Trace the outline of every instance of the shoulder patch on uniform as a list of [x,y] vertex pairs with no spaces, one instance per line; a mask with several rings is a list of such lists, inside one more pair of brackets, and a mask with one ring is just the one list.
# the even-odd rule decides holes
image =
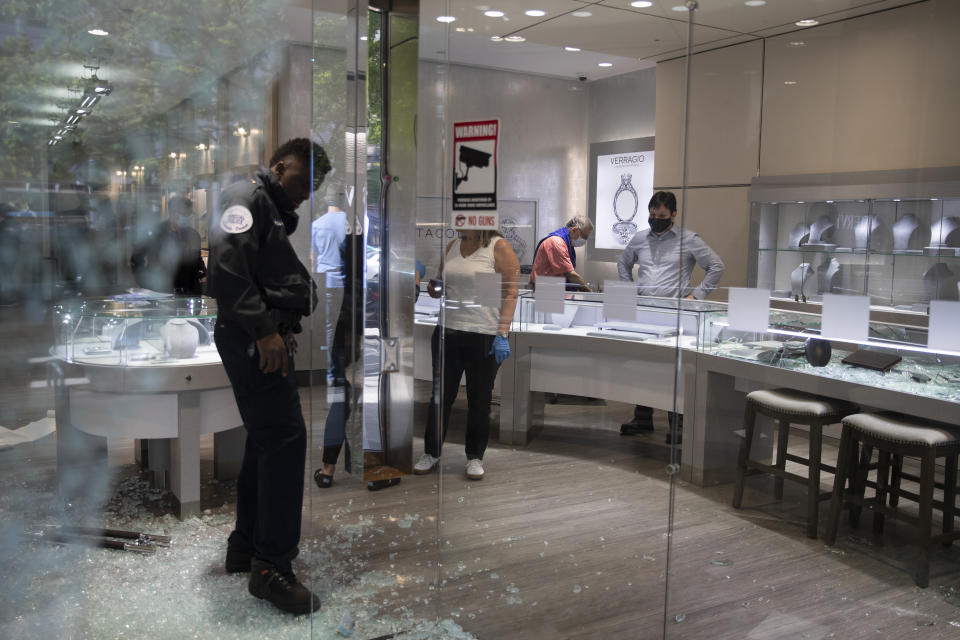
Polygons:
[[225,233],[236,234],[245,232],[252,228],[253,224],[253,217],[251,211],[247,208],[241,205],[234,205],[227,208],[221,217],[220,223],[220,227]]

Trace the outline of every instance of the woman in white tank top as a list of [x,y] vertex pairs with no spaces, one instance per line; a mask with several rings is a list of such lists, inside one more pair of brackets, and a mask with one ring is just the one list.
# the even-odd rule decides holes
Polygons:
[[[482,460],[489,437],[489,412],[493,385],[499,365],[510,353],[508,334],[517,301],[519,274],[519,262],[510,244],[495,231],[465,231],[447,246],[440,270],[443,280],[443,290],[427,287],[431,297],[445,297],[441,310],[441,320],[432,337],[434,386],[425,434],[425,452],[414,467],[415,474],[429,473],[439,461],[441,448],[446,435],[451,407],[457,396],[461,378],[465,373],[468,408],[466,431],[466,474],[469,479],[480,480],[484,475]],[[483,297],[482,286],[493,278],[493,273],[500,276],[499,298],[495,307]]]

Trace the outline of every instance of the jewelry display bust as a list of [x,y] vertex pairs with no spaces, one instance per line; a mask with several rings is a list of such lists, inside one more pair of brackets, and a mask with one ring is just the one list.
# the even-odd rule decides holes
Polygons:
[[818,293],[831,293],[838,285],[838,277],[842,267],[836,258],[828,258],[817,268],[817,272],[819,289]]
[[854,228],[854,248],[859,251],[876,250],[881,250],[888,249],[888,232],[877,215],[867,215],[859,219]]
[[915,251],[919,252],[920,247],[923,243],[914,237],[916,233],[920,228],[920,221],[914,214],[908,213],[901,217],[893,226],[893,249],[897,252],[908,252]]
[[801,220],[789,234],[789,248],[795,249],[805,244],[810,238],[810,226]]
[[829,215],[821,215],[812,224],[810,230],[809,239],[807,244],[813,246],[810,248],[831,248],[835,246],[833,242],[835,229],[835,222]]
[[928,300],[956,300],[960,286],[958,282],[958,276],[951,270],[947,264],[939,262],[932,266],[924,273],[923,278],[924,287],[926,294]]
[[931,225],[930,246],[925,248],[925,252],[931,253],[934,255],[954,255],[957,253],[951,250],[960,246],[960,218],[952,216],[947,216],[937,220]]
[[805,298],[816,293],[814,286],[816,280],[814,277],[814,271],[812,267],[809,263],[802,263],[791,272],[791,294],[796,298]]

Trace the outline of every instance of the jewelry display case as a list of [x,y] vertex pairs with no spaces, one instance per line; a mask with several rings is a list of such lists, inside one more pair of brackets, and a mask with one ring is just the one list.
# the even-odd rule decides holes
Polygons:
[[134,448],[139,462],[151,473],[154,487],[170,487],[181,519],[200,512],[200,437],[213,434],[215,476],[222,481],[235,476],[242,460],[245,433],[230,384],[213,340],[216,312],[215,300],[203,297],[181,297],[137,291],[107,298],[78,299],[57,305],[54,310],[54,343],[50,371],[55,393],[59,475],[62,479],[75,472],[72,466],[100,459],[105,448],[104,441],[114,438],[132,438],[140,443]]
[[720,313],[725,317],[726,305],[706,301],[637,296],[636,321],[608,320],[604,314],[602,293],[566,293],[563,313],[538,313],[533,291],[520,294],[517,317],[521,332],[552,333],[644,342],[695,349],[702,338],[705,325],[704,319],[707,315]]
[[887,321],[872,319],[869,325],[869,340],[856,344],[820,338],[820,315],[812,313],[771,309],[768,331],[755,333],[730,330],[724,316],[715,314],[706,319],[701,346],[701,353],[822,377],[832,382],[840,381],[922,397],[960,403],[960,354],[927,348],[926,317],[921,314],[903,314],[898,318]]
[[54,310],[54,356],[73,364],[132,367],[158,367],[191,364],[220,364],[219,356],[212,339],[217,311],[215,300],[205,297],[188,297],[131,293],[105,298],[86,298],[57,305]]
[[755,178],[750,190],[751,232],[747,285],[771,290],[774,297],[806,302],[819,300],[825,292],[868,295],[872,304],[903,310],[925,311],[931,300],[957,300],[960,295],[960,184],[956,167],[942,169]]

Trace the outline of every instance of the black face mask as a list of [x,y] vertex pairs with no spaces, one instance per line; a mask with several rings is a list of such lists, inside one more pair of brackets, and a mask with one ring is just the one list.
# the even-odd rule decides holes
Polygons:
[[649,225],[652,231],[657,234],[662,233],[670,227],[672,223],[672,219],[666,219],[650,217],[648,220]]

